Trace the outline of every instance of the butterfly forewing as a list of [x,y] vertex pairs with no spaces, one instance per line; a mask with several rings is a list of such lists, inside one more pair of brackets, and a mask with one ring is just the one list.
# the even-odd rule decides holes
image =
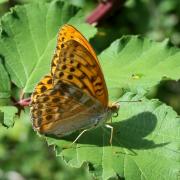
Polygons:
[[[54,56],[58,56],[61,51],[61,50],[64,46],[64,44],[65,42],[70,40],[74,40],[78,42],[84,46],[92,55],[97,62],[99,65],[99,63],[96,56],[95,52],[89,43],[83,35],[76,29],[73,26],[66,24],[59,30],[58,36],[56,50],[56,52]],[[52,63],[51,69],[51,73],[53,74],[56,67],[58,58],[53,58]]]
[[[101,77],[105,94],[102,102],[106,107],[108,104],[108,93],[106,85],[102,71],[98,60],[94,50],[90,44],[86,39],[77,29],[70,25],[66,24],[60,30],[58,34],[58,37],[56,49],[51,65],[51,74],[53,75],[58,64],[59,58],[60,55],[63,48],[65,47],[66,43],[67,42],[72,40],[76,42],[82,46],[83,52],[88,52],[90,58],[91,63],[95,64],[96,68],[96,71],[98,68],[98,73],[99,77]],[[85,62],[88,59],[84,58]],[[73,46],[69,46],[67,47],[71,47]],[[70,48],[68,51],[70,52]]]
[[57,63],[56,69],[54,72],[53,79],[53,83],[55,84],[60,81],[69,83],[77,87],[90,96],[92,96],[98,100],[106,107],[107,107],[108,99],[106,85],[101,75],[102,73],[99,67],[93,57],[86,48],[85,48],[78,42],[74,40],[70,40],[63,44],[65,45],[64,46],[59,55],[58,65]]

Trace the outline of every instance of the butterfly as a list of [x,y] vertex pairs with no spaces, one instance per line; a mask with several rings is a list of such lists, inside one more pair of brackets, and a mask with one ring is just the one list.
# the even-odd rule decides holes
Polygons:
[[[72,133],[78,130],[83,130],[81,132],[74,142],[86,131],[101,125],[111,118],[113,114],[118,112],[119,107],[119,103],[109,103],[108,96],[108,91],[100,64],[94,51],[90,44],[80,32],[73,26],[66,24],[60,29],[58,34],[57,45],[51,64],[51,71],[45,76],[42,79],[37,85],[32,93],[31,100],[30,109],[33,127],[37,131],[41,134],[48,135],[53,135],[58,137],[62,137]],[[111,129],[111,142],[112,140],[112,136],[113,128],[109,125],[105,125]]]

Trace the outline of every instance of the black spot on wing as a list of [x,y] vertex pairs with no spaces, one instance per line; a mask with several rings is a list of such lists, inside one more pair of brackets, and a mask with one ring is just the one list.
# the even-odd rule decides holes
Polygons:
[[47,89],[47,87],[46,86],[42,86],[41,89],[41,91],[42,93],[46,91]]
[[52,79],[49,79],[47,82],[47,84],[52,84]]
[[51,120],[53,116],[51,115],[47,115],[46,118],[47,121],[50,121]]

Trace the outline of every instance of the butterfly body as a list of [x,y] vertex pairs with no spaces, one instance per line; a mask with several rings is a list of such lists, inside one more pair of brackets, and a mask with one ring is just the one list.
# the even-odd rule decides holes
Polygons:
[[42,79],[37,85],[31,97],[31,115],[33,122],[33,126],[35,130],[42,134],[53,135],[60,137],[67,135],[78,130],[88,129],[94,127],[104,124],[107,120],[111,118],[112,114],[118,111],[120,105],[115,103],[116,104],[109,105],[107,88],[101,68],[94,51],[86,39],[82,35],[80,32],[70,25],[64,25],[59,32],[58,41],[55,53],[51,65],[51,72]]

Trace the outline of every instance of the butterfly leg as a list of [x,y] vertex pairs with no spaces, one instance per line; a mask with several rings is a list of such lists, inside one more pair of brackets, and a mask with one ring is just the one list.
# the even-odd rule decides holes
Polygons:
[[106,125],[104,126],[110,129],[111,129],[110,144],[112,147],[112,143],[113,133],[113,127],[108,124],[104,124]]
[[94,125],[93,127],[86,129],[83,130],[76,138],[70,145],[67,146],[69,147],[64,147],[64,149],[70,148],[74,143],[76,143],[77,140],[86,132],[92,129],[94,129]]
[[87,131],[91,129],[91,128],[87,129],[86,129],[81,132],[71,144],[66,147],[63,148],[66,149],[72,147],[73,143],[74,145],[78,139]]
[[91,129],[91,128],[87,129],[86,129],[81,132],[72,143],[71,145],[73,145],[85,132]]
[[112,123],[112,116],[111,118],[111,125]]

